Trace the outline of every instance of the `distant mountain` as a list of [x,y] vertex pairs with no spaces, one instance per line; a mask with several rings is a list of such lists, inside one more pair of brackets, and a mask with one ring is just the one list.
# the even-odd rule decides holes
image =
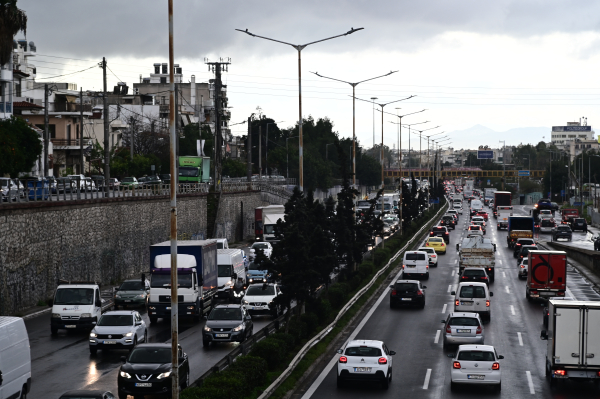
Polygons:
[[491,148],[498,148],[503,145],[499,141],[506,141],[506,145],[532,144],[534,145],[542,141],[550,142],[551,136],[551,127],[532,127],[514,128],[503,132],[499,132],[479,124],[467,129],[454,131],[448,133],[452,140],[451,146],[456,149],[475,149],[482,145],[487,145]]

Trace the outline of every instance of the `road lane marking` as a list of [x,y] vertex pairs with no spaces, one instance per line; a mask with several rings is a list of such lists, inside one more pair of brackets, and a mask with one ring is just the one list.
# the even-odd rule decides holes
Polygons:
[[498,259],[498,264],[501,265],[502,265],[502,260],[500,259]]
[[448,288],[447,293],[448,291],[448,293],[452,291],[452,285],[449,285]]
[[452,270],[451,276],[454,276],[455,274],[455,270]]
[[431,373],[432,369],[427,369],[427,370],[423,387],[424,390],[427,390],[428,388],[429,383],[431,375]]
[[458,261],[456,258],[454,261],[454,264],[457,264],[458,262]]
[[520,346],[523,346],[523,342],[521,333],[519,332],[517,332],[519,343]]
[[510,294],[510,290],[508,286],[505,286],[505,289],[506,293]]
[[530,391],[531,394],[535,394],[535,391],[531,375],[530,371],[526,371],[526,374]]
[[514,306],[512,305],[510,305],[512,315],[513,315],[517,314],[515,312]]
[[444,304],[442,311],[442,313],[446,314],[444,313],[446,313],[447,305],[448,304]]
[[503,277],[506,278],[506,276],[505,272],[502,272]]
[[440,336],[441,330],[437,330],[436,335],[434,340],[434,344],[437,344],[439,342],[439,338]]

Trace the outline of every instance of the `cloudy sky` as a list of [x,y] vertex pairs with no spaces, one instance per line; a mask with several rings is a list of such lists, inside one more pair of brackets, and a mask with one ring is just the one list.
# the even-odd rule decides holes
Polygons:
[[[260,106],[263,113],[281,123],[280,127],[292,126],[298,118],[297,50],[289,46],[255,38],[234,30],[244,28],[256,34],[299,45],[346,32],[352,27],[365,29],[350,35],[309,46],[302,51],[303,116],[330,117],[341,136],[352,136],[352,106],[350,85],[319,78],[310,72],[354,82],[395,71],[393,75],[357,85],[356,97],[386,103],[414,95],[412,99],[388,105],[384,110],[402,115],[424,109],[428,111],[402,119],[404,123],[431,122],[419,125],[424,129],[441,126],[423,133],[451,132],[448,144],[456,148],[471,148],[481,145],[498,146],[503,134],[473,134],[473,129],[462,131],[479,124],[501,133],[510,129],[531,127],[529,135],[507,137],[507,144],[542,141],[543,126],[562,125],[585,116],[594,128],[600,105],[600,2],[589,0],[495,0],[449,0],[247,1],[214,1],[174,0],[175,60],[183,69],[185,82],[194,73],[197,82],[211,79],[203,58],[232,57],[232,64],[224,75],[232,108],[232,123],[241,122]],[[152,73],[152,63],[168,61],[168,17],[166,0],[60,0],[17,0],[28,16],[27,39],[37,45],[38,80],[67,81],[91,90],[103,87],[100,68],[75,73],[90,67],[106,56],[109,69],[109,88],[121,80],[131,84]],[[356,101],[356,130],[359,141],[368,147],[373,144],[373,112],[371,103]],[[396,117],[384,115],[384,143],[397,146]],[[381,114],[375,113],[376,142],[381,142]],[[402,147],[408,147],[408,133],[403,130]],[[231,128],[238,134],[244,134],[243,125]],[[411,146],[418,149],[418,137],[412,136]]]

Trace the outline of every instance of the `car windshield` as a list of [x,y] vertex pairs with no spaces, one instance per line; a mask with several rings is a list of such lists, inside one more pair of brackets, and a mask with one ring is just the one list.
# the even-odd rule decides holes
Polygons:
[[409,260],[413,261],[420,260],[425,260],[426,258],[426,254],[420,253],[406,253],[405,258],[405,260]]
[[557,229],[560,231],[570,231],[570,228],[567,226],[559,226]]
[[218,265],[218,277],[231,277],[232,275],[232,266],[230,265]]
[[485,291],[484,287],[478,286],[465,286],[461,288],[460,295],[458,295],[462,298],[486,298]]
[[186,177],[198,177],[199,175],[199,168],[189,167],[179,167],[179,176]]
[[[151,280],[151,288],[158,288],[171,287],[171,278],[170,274],[153,274]],[[185,288],[192,288],[192,274],[188,273],[184,274],[180,272],[178,274],[178,287]]]
[[526,254],[530,251],[533,250],[537,250],[537,248],[535,247],[524,246],[521,250],[521,254]]
[[435,228],[434,227],[433,232],[446,232],[446,230],[443,226],[442,228]]
[[493,352],[485,351],[461,351],[458,355],[457,360],[470,361],[495,361],[495,357]]
[[345,353],[346,356],[350,356],[371,357],[378,357],[382,355],[381,349],[377,348],[370,347],[364,346],[358,347],[352,347],[346,348]]
[[417,284],[411,283],[396,283],[395,289],[399,291],[410,292],[415,292],[419,289],[418,288]]
[[517,244],[522,245],[530,245],[534,244],[533,240],[519,240],[518,239]]
[[472,317],[451,317],[449,321],[448,325],[459,326],[479,326],[479,323],[477,319]]
[[141,291],[145,289],[145,285],[143,285],[141,281],[127,281],[123,283],[122,283],[118,290],[125,291]]
[[481,230],[481,226],[477,225],[471,225],[469,228],[469,230]]
[[0,186],[4,187],[8,187],[8,182],[10,181],[3,179],[1,180],[0,181]]
[[57,305],[90,305],[93,303],[94,289],[84,288],[62,288],[57,290],[55,297],[54,304]]
[[580,218],[579,218],[575,219],[575,221],[576,223],[580,223],[584,222],[584,219]]
[[[419,248],[419,251],[421,251],[433,254],[435,253],[435,250],[432,248]],[[429,241],[432,242],[432,240]]]
[[99,326],[133,326],[133,315],[118,315],[104,314],[100,319],[97,324]]
[[208,318],[210,320],[240,320],[242,317],[242,311],[238,308],[215,308],[210,314]]
[[485,271],[483,270],[464,270],[463,275],[469,277],[485,276]]
[[262,250],[268,249],[268,245],[265,243],[254,243],[251,248],[254,249],[264,249]]
[[263,233],[266,234],[275,234],[276,229],[276,225],[264,225],[264,228]]
[[144,363],[167,364],[171,363],[171,348],[155,348],[144,347],[133,349],[129,356],[128,363]]
[[274,286],[268,286],[264,287],[263,285],[253,285],[247,288],[246,295],[249,296],[271,296],[275,295],[275,291]]

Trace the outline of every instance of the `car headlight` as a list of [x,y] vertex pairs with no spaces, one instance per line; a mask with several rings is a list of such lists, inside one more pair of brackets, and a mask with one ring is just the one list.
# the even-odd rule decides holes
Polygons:
[[205,326],[204,329],[205,332],[209,332],[213,330],[209,327]]
[[129,332],[123,335],[126,337],[130,337],[134,335],[134,334],[133,332]]
[[97,337],[97,334],[93,332],[91,332],[89,336],[91,338],[93,338]]
[[140,294],[135,297],[137,298],[141,298],[141,299],[145,298],[146,294]]
[[233,331],[237,331],[235,332],[243,330],[244,326],[244,324],[240,324],[240,325],[234,328],[233,327]]
[[249,302],[245,300],[244,301],[243,299],[243,302],[246,306]]
[[157,379],[161,379],[170,377],[171,373],[171,371],[166,372],[162,373],[157,376]]
[[91,313],[82,313],[81,316],[81,318],[90,318],[92,317]]
[[155,310],[157,308],[154,306],[149,306],[148,308],[151,310]]
[[126,372],[122,371],[120,371],[120,376],[124,378],[130,379],[132,378],[130,374]]
[[58,313],[52,313],[52,318],[55,318],[60,319],[61,317],[62,316]]
[[115,298],[119,299],[122,297],[118,294],[115,294]]

